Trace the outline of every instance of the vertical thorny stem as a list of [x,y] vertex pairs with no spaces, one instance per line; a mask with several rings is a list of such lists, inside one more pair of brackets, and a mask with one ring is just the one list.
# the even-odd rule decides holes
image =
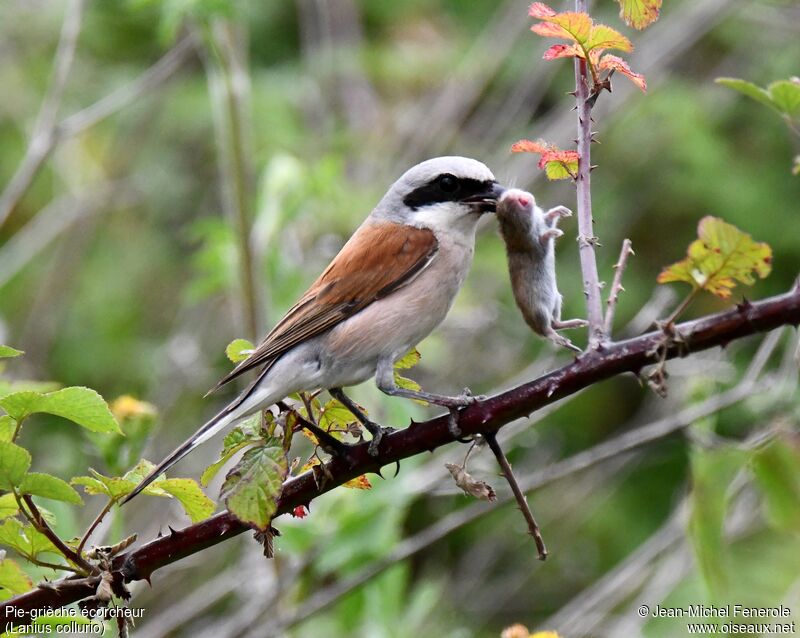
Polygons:
[[[580,156],[578,174],[576,179],[580,262],[583,280],[583,288],[587,303],[587,317],[589,324],[589,349],[596,349],[604,340],[603,319],[599,280],[595,254],[595,246],[596,240],[594,236],[590,184],[591,159],[590,150],[592,136],[591,127],[591,104],[588,100],[590,92],[590,83],[586,61],[580,58],[575,58],[576,100],[578,117],[577,134],[577,149]],[[576,12],[587,12],[589,0],[575,0]]]

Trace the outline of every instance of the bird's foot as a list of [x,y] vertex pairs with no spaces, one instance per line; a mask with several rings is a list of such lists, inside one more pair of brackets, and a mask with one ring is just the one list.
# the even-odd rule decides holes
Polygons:
[[369,456],[377,457],[379,453],[379,447],[384,435],[390,434],[396,431],[395,428],[388,426],[381,426],[371,421],[368,421],[363,424],[368,430],[372,436],[368,449]]
[[461,394],[452,398],[452,404],[445,406],[449,409],[448,428],[449,432],[457,439],[461,440],[462,434],[458,424],[460,416],[460,408],[467,407],[479,401],[483,401],[487,398],[482,395],[474,395],[469,388],[464,388]]

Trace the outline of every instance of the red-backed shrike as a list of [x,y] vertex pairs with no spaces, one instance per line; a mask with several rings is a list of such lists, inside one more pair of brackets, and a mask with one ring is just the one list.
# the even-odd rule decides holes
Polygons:
[[441,157],[425,161],[408,170],[390,189],[321,275],[269,333],[252,354],[219,382],[216,388],[253,369],[259,370],[254,382],[165,459],[123,502],[131,499],[160,474],[220,430],[297,392],[324,389],[343,402],[372,434],[370,453],[376,455],[384,429],[372,422],[342,393],[342,387],[354,386],[374,376],[378,387],[388,395],[422,400],[454,410],[475,401],[469,393],[451,397],[401,388],[394,381],[393,364],[434,330],[445,317],[463,283],[472,262],[477,222],[484,213],[495,211],[498,198],[504,191],[485,164],[464,157]]

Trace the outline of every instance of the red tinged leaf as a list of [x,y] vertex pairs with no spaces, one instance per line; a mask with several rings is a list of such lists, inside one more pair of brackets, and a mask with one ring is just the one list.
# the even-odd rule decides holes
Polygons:
[[577,151],[571,150],[563,150],[552,144],[539,140],[535,141],[529,140],[520,140],[511,146],[511,152],[527,152],[541,155],[538,165],[539,168],[545,170],[546,175],[550,180],[575,179],[578,171],[578,165],[580,157]]
[[357,477],[346,482],[342,484],[344,488],[345,487],[352,489],[357,489],[368,490],[372,488],[372,486],[369,480],[366,475],[361,475]]
[[546,50],[543,56],[543,60],[550,60],[567,57],[582,57],[583,53],[581,48],[577,45],[555,44]]
[[541,2],[535,2],[529,6],[529,16],[539,19],[546,19],[557,14],[558,13],[547,5]]
[[606,54],[601,58],[597,64],[597,68],[601,70],[612,70],[621,73],[627,77],[639,88],[645,93],[647,89],[646,80],[643,75],[633,72],[627,62],[617,56],[610,54]]
[[658,19],[662,2],[662,0],[618,0],[620,7],[620,16],[626,24],[640,30],[645,28]]
[[[557,13],[543,3],[536,3],[532,4],[529,10],[529,15],[542,21],[530,27],[532,31],[544,37],[551,37],[569,40],[577,46],[568,53],[566,49],[549,50],[550,58],[546,54],[545,59],[554,59],[558,57],[579,57],[584,58],[592,51],[601,51],[607,49],[616,49],[624,51],[631,51],[633,47],[629,39],[614,29],[602,24],[595,24],[590,16],[583,12],[569,12]],[[560,55],[553,55],[557,51]]]

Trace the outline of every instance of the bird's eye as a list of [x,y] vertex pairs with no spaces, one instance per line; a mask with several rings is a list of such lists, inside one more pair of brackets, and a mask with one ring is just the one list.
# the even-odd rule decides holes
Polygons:
[[440,176],[438,180],[440,189],[446,193],[452,193],[456,192],[459,186],[458,181],[456,177],[450,174],[445,174]]

